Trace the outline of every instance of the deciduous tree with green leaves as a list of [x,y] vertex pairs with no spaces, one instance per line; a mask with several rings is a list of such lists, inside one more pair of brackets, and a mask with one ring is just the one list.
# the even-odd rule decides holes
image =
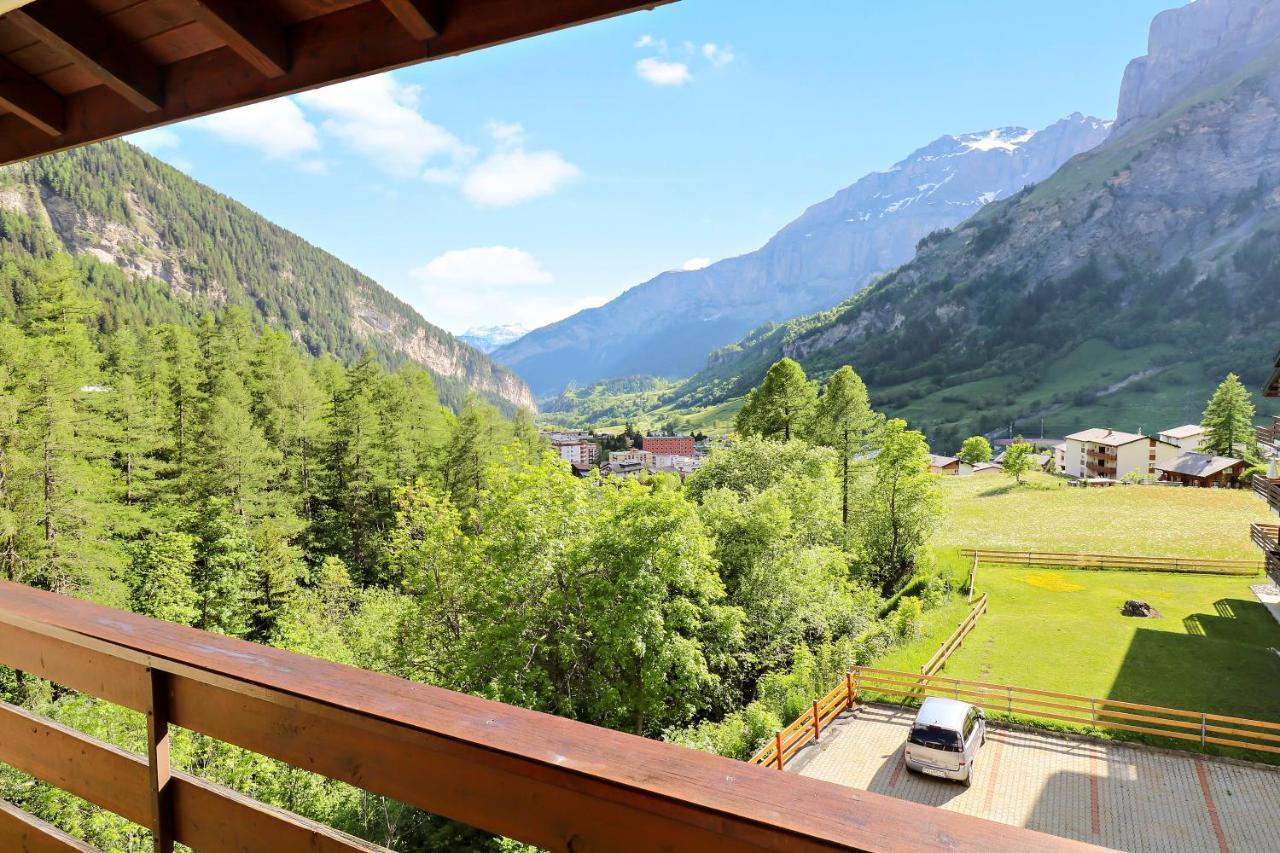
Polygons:
[[1021,484],[1024,477],[1034,469],[1034,447],[1030,444],[1019,439],[1007,447],[1003,458],[1002,465],[1006,474],[1014,479],[1016,484]]
[[991,445],[985,436],[976,435],[965,439],[957,455],[958,459],[969,464],[986,463],[991,461],[993,453]]

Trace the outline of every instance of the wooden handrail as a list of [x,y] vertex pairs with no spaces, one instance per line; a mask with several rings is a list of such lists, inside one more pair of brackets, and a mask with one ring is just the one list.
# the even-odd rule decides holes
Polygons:
[[[310,657],[179,626],[0,581],[0,663],[139,711],[152,706],[152,674],[161,672],[170,723],[465,823],[551,849],[857,849],[866,850],[984,848],[990,850],[1083,849],[1074,842],[790,774],[782,781],[768,769]],[[157,771],[144,758],[108,746],[10,705],[0,712],[0,760],[148,826],[153,819],[149,780]],[[318,850],[369,850],[371,845],[176,772],[169,778],[175,840],[207,850],[284,850],[298,847],[282,840],[290,832],[308,832]],[[0,820],[0,849],[8,849],[17,820]],[[258,830],[239,825],[247,813]]]

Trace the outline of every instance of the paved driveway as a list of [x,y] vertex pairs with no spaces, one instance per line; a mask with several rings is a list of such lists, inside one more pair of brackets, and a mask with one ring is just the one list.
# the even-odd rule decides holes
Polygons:
[[977,764],[977,774],[971,788],[909,773],[902,764],[903,744],[915,710],[884,706],[866,706],[833,722],[818,745],[810,745],[792,760],[787,771],[1100,845],[1134,851],[1210,851],[1214,853],[1280,850],[1280,770],[1098,741],[1085,741],[1019,731],[992,729]]

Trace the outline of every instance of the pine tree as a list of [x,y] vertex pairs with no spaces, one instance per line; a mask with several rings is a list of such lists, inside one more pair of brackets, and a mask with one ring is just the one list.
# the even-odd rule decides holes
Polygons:
[[809,429],[810,435],[815,443],[836,449],[840,456],[842,489],[842,521],[846,526],[849,521],[851,470],[856,456],[868,450],[879,419],[871,409],[865,384],[852,367],[845,365],[832,375],[817,402]]
[[1253,422],[1255,408],[1250,395],[1235,373],[1230,373],[1218,387],[1203,412],[1201,423],[1208,430],[1203,444],[1206,452],[1228,457],[1241,458],[1251,462],[1257,460],[1256,434]]
[[794,436],[798,437],[802,427],[807,423],[816,401],[816,391],[813,384],[807,378],[801,365],[789,358],[784,358],[770,367],[761,386],[748,394],[746,401],[736,420],[737,431],[742,434],[789,440]]
[[457,426],[444,453],[442,464],[443,483],[455,506],[465,514],[477,508],[485,485],[486,471],[496,452],[498,441],[497,411],[473,395],[469,395],[458,417]]
[[134,548],[129,572],[130,606],[135,611],[155,618],[190,625],[198,615],[196,592],[192,584],[192,575],[195,565],[195,538],[183,533],[172,532],[151,535]]

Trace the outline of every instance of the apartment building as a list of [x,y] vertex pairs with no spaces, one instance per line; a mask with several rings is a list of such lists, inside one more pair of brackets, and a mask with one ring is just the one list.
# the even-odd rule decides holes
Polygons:
[[1157,474],[1156,464],[1171,461],[1183,452],[1180,446],[1158,438],[1103,428],[1093,428],[1067,436],[1061,456],[1063,474],[1082,479],[1107,479],[1118,480],[1136,470],[1154,478]]

